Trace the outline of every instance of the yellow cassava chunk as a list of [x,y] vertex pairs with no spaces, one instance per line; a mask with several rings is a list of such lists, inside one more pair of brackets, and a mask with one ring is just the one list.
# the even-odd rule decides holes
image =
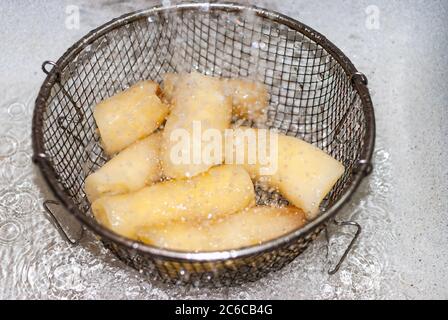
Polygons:
[[166,73],[163,77],[162,89],[163,97],[168,103],[171,103],[177,82],[179,78],[179,75],[175,73]]
[[252,206],[255,202],[255,194],[253,185],[249,175],[244,169],[238,166],[223,165],[211,169],[207,172],[190,179],[174,180],[167,181],[144,188],[136,192],[123,195],[107,196],[100,198],[93,203],[92,208],[94,215],[99,222],[117,233],[127,237],[135,239],[137,229],[143,227],[174,220],[188,220],[204,219],[211,217],[229,215],[240,211],[247,207]]
[[232,97],[233,114],[241,118],[255,121],[260,120],[264,120],[269,101],[269,96],[267,88],[263,83],[258,82],[247,79],[224,79],[224,86],[226,93]]
[[110,155],[117,153],[130,145],[136,141],[149,135],[157,129],[163,122],[169,110],[167,106],[161,102],[157,94],[159,88],[157,84],[151,81],[143,81],[134,85],[128,89],[113,96],[99,103],[94,110],[94,117],[99,130],[103,147],[106,153]]
[[85,191],[89,200],[92,202],[101,196],[121,194],[136,191],[144,187],[160,180],[161,176],[160,155],[160,151],[161,133],[159,132],[136,142],[119,153],[98,170],[87,177],[85,183]]
[[[319,214],[319,205],[344,172],[344,166],[338,161],[320,149],[300,139],[286,135],[274,133],[266,138],[266,143],[260,145],[259,129],[241,127],[240,130],[244,133],[243,137],[256,136],[256,147],[245,139],[240,144],[245,156],[241,158],[244,167],[254,180],[262,180],[272,187],[276,188],[290,203],[304,211],[308,219],[313,219]],[[254,161],[248,161],[249,147],[255,148],[257,155]],[[226,163],[237,163],[235,155],[228,157],[226,152]],[[275,168],[276,170],[267,174],[259,170],[262,168]],[[271,146],[271,138],[276,142],[277,150]],[[261,159],[260,155],[265,155],[269,161]],[[237,154],[238,148],[234,147],[233,151]],[[276,167],[274,165],[276,158]],[[238,133],[237,129],[234,134]]]
[[[254,81],[247,79],[222,79],[225,95],[231,98],[233,110],[233,115],[248,120],[264,120],[269,101],[269,96],[267,87],[263,83]],[[168,73],[164,75],[162,90],[166,101],[172,101],[178,82],[182,76],[174,73]]]
[[210,142],[204,140],[203,133],[212,129],[217,130],[218,134],[222,134],[230,125],[231,117],[231,103],[229,98],[225,96],[220,80],[194,72],[194,73],[180,75],[176,83],[172,98],[171,112],[168,118],[164,129],[161,155],[162,165],[164,175],[170,178],[179,178],[192,177],[206,171],[214,165],[220,164],[224,161],[222,155],[216,153],[217,157],[203,157],[202,154]]
[[306,222],[305,216],[302,210],[292,207],[286,207],[282,208],[274,207],[265,206],[261,207],[255,207],[246,209],[238,213],[218,219],[212,220],[206,220],[199,222],[174,222],[141,228],[138,232],[138,237],[142,242],[159,247],[175,250],[192,252],[229,250],[259,244],[278,237],[297,229],[303,226]]

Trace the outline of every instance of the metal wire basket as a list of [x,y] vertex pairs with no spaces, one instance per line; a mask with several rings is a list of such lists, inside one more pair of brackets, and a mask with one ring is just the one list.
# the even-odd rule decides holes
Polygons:
[[[164,280],[176,283],[210,283],[214,285],[231,285],[258,278],[271,270],[279,269],[302,253],[350,198],[364,177],[370,173],[375,133],[374,114],[365,76],[359,73],[345,55],[322,35],[299,22],[278,13],[258,8],[234,4],[194,3],[147,9],[120,17],[91,32],[73,46],[55,63],[45,62],[43,68],[48,75],[37,97],[33,120],[33,134],[34,160],[60,203],[103,241],[104,245],[129,265],[148,275],[157,274]],[[271,97],[267,124],[289,135],[300,137],[324,150],[345,165],[345,173],[322,204],[322,215],[302,228],[265,244],[224,252],[189,253],[166,250],[142,244],[113,233],[95,221],[83,190],[85,177],[104,163],[106,159],[99,144],[92,112],[93,105],[142,79],[160,80],[165,72],[189,71],[193,69],[223,77],[255,77],[269,86]],[[360,226],[353,222],[342,222],[358,228],[355,237],[344,254],[344,259],[360,231]],[[46,202],[46,207],[51,215],[48,205],[55,202]],[[331,272],[337,271],[341,262]]]

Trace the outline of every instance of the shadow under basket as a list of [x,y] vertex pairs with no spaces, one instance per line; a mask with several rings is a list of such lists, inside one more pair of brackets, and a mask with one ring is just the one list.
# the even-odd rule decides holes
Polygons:
[[[258,279],[269,271],[281,268],[302,253],[350,199],[364,177],[370,173],[375,134],[374,114],[365,76],[357,71],[345,55],[322,35],[299,22],[280,14],[263,9],[233,4],[204,4],[197,3],[152,8],[132,13],[113,20],[91,32],[74,45],[56,62],[44,62],[43,69],[47,75],[37,99],[33,119],[33,158],[58,200],[45,203],[46,210],[53,216],[47,204],[60,204],[102,240],[105,246],[127,264],[148,275],[154,274],[171,283],[193,284],[231,285]],[[270,94],[270,106],[267,112],[269,127],[276,128],[283,133],[300,138],[317,146],[344,164],[345,172],[323,203],[319,217],[298,230],[260,245],[223,252],[189,253],[160,249],[127,239],[104,228],[93,217],[83,189],[86,176],[104,164],[106,159],[99,143],[92,111],[96,104],[140,80],[149,79],[161,82],[164,73],[192,70],[220,77],[249,77],[263,82],[268,86]],[[344,259],[361,229],[355,222],[339,222],[358,227],[358,232],[343,256]],[[331,272],[336,272],[342,261]]]

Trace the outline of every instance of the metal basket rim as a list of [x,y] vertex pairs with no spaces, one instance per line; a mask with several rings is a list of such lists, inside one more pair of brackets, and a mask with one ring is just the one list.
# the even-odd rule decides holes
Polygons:
[[84,215],[69,196],[64,192],[58,181],[53,167],[46,156],[43,138],[43,114],[52,88],[57,78],[57,71],[55,67],[49,72],[40,89],[35,105],[32,122],[32,132],[33,160],[40,170],[45,181],[61,204],[83,224],[100,236],[134,251],[164,259],[174,259],[187,262],[213,262],[243,258],[250,256],[262,254],[292,243],[299,238],[307,235],[336,215],[339,211],[350,199],[371,167],[371,161],[373,153],[375,140],[375,119],[372,101],[366,83],[359,78],[353,76],[359,73],[351,61],[347,58],[343,52],[319,32],[296,20],[280,13],[255,6],[251,6],[232,3],[206,3],[184,3],[166,7],[160,5],[126,14],[112,20],[91,31],[68,49],[56,62],[56,66],[63,69],[75,56],[96,39],[112,30],[155,13],[163,11],[186,10],[197,10],[206,6],[210,10],[238,11],[249,10],[260,16],[285,25],[303,34],[320,45],[342,66],[349,78],[353,80],[353,84],[360,97],[366,123],[366,130],[363,147],[357,167],[353,169],[351,181],[344,194],[331,208],[303,227],[277,238],[261,244],[228,251],[206,252],[187,252],[164,249],[144,244],[119,235],[98,223],[94,218]]

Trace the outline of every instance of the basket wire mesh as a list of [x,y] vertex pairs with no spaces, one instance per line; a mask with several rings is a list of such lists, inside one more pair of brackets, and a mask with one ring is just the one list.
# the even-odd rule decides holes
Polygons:
[[[369,173],[375,133],[373,109],[365,78],[337,48],[324,37],[307,26],[280,14],[262,9],[232,4],[208,4],[185,4],[168,7],[157,7],[133,13],[116,19],[93,31],[68,50],[50,70],[44,69],[48,74],[37,99],[33,122],[34,159],[60,202],[84,224],[100,237],[105,245],[129,265],[148,275],[158,274],[163,280],[178,283],[211,283],[215,285],[229,285],[257,279],[269,271],[281,268],[305,250],[353,193],[365,175]],[[107,161],[99,143],[92,111],[96,104],[140,80],[149,79],[161,81],[164,73],[192,70],[223,77],[248,77],[264,82],[269,88],[271,98],[268,112],[268,126],[286,134],[298,137],[315,145],[342,162],[346,169],[343,176],[334,187],[322,205],[323,213],[303,228],[264,244],[227,252],[197,253],[175,252],[152,247],[119,236],[99,225],[93,218],[83,190],[85,177]]]

